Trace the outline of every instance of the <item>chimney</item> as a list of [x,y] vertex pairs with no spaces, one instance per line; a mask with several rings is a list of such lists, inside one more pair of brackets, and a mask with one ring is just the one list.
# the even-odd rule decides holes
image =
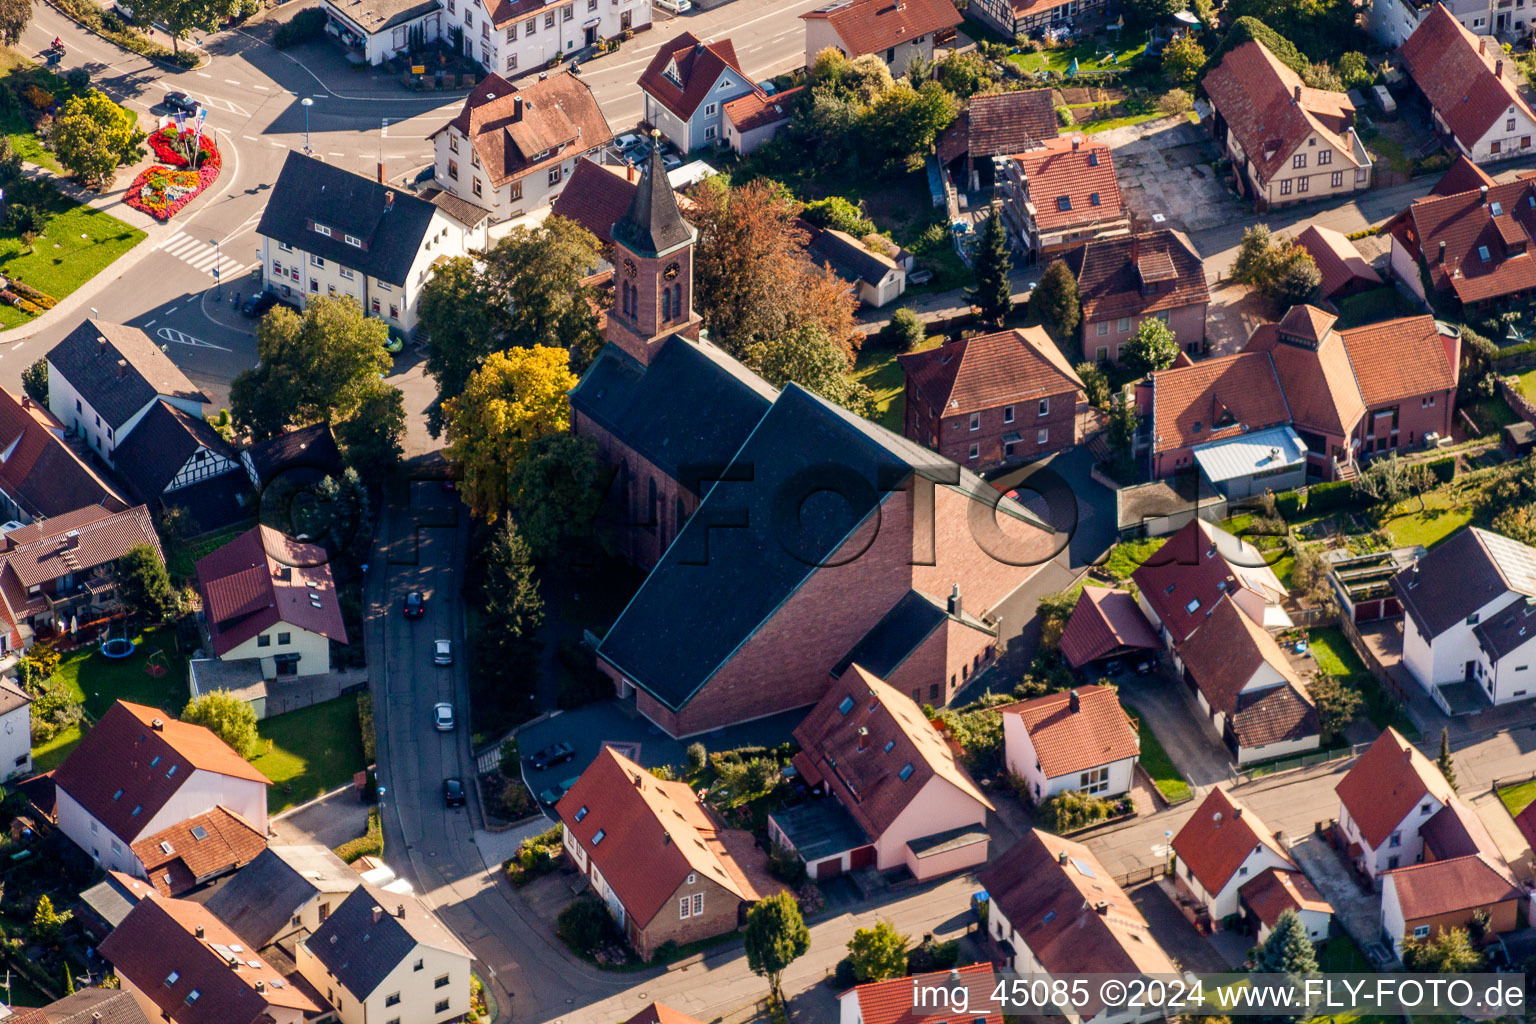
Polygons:
[[868,728],[861,726],[858,731],[857,751],[861,752],[867,750],[869,745],[868,736]]
[[[1443,264],[1445,261],[1446,243],[1443,239],[1438,244],[1438,263]],[[1415,572],[1417,571],[1417,567],[1415,565]]]
[[1078,151],[1082,144],[1083,140],[1081,135],[1074,135],[1072,141],[1072,147],[1074,152]]
[[959,617],[962,613],[962,603],[959,583],[952,584],[952,589],[948,599],[947,605],[948,615]]
[[127,364],[126,360],[120,358],[117,362],[117,379],[122,380],[126,377]]
[[1412,747],[1409,748],[1405,748],[1403,752],[1405,762],[1412,762]]
[[1078,690],[1074,688],[1069,693],[1069,711],[1074,714],[1081,712],[1081,704]]
[[108,344],[106,338],[98,336],[98,341],[97,356],[101,357],[105,355],[107,350]]
[[1502,76],[1503,61],[1501,59],[1496,61],[1495,70],[1495,74],[1496,78]]
[[1240,807],[1234,807],[1232,816],[1234,821],[1242,819],[1243,808],[1239,806]]
[[633,182],[635,181],[635,167],[633,163],[626,162],[626,176],[628,181]]
[[164,731],[164,723],[163,719],[157,717],[152,720],[151,725],[152,730],[157,731]]
[[397,904],[395,916],[400,919],[404,919],[406,915],[405,912],[405,905],[403,904]]
[[195,938],[201,939],[205,937],[205,927],[201,924],[195,925]]
[[1063,850],[1058,853],[1058,863],[1064,865],[1068,863],[1069,859],[1069,853],[1065,850]]
[[1107,915],[1110,906],[1108,901],[1099,901],[1094,905],[1094,909],[1101,915]]
[[1479,42],[1479,51],[1480,55],[1486,55],[1486,37],[1480,37]]
[[79,547],[79,534],[78,530],[72,530],[65,534],[65,546],[72,549]]
[[1483,185],[1479,187],[1481,201],[1485,206],[1488,202],[1488,197],[1489,189],[1487,185]]
[[1139,259],[1139,235],[1132,234],[1131,239],[1131,247],[1130,258],[1133,263],[1137,263]]
[[1301,98],[1302,85],[1298,84],[1294,86],[1293,99],[1293,103],[1299,105]]
[[372,906],[372,922],[377,925],[383,916],[383,909],[377,905]]
[[385,191],[384,200],[386,213],[391,211],[395,198],[395,194],[393,190]]
[[519,120],[523,117],[524,101],[523,97],[519,95],[514,97],[514,118]]
[[265,984],[263,980],[257,979],[254,984],[254,988],[256,992],[265,992]]
[[24,409],[30,409],[32,404],[30,397],[24,395],[22,398],[22,404]]
[[386,167],[384,162],[381,158],[377,163],[377,179],[378,183],[383,184],[386,182]]

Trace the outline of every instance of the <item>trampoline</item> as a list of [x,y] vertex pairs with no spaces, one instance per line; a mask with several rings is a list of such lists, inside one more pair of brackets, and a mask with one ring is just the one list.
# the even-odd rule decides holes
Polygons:
[[100,642],[100,652],[108,658],[119,659],[131,656],[134,652],[135,648],[133,640],[128,636],[126,627],[117,632],[109,628]]

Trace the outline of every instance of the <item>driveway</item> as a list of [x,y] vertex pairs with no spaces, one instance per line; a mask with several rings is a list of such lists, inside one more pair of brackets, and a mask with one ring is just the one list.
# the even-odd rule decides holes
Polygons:
[[1178,908],[1164,887],[1164,882],[1157,879],[1128,888],[1126,892],[1147,920],[1153,938],[1181,970],[1202,973],[1217,973],[1229,970],[1226,961],[1209,941],[1199,933]]
[[1202,794],[1208,787],[1231,780],[1230,756],[1208,725],[1202,724],[1204,717],[1187,688],[1165,666],[1162,671],[1146,676],[1127,675],[1116,681],[1123,701],[1134,708],[1152,730],[1184,778]]
[[331,849],[366,834],[369,806],[361,802],[356,792],[350,787],[306,804],[272,820],[269,826],[276,837],[273,843],[287,845],[321,845]]
[[1292,846],[1290,852],[1303,871],[1333,907],[1335,920],[1341,924],[1367,956],[1376,961],[1386,953],[1380,941],[1382,929],[1379,894],[1364,892],[1335,850],[1321,836],[1313,835]]

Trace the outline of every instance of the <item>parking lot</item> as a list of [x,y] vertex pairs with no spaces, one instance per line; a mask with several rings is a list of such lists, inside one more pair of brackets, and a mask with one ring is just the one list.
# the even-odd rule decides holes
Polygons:
[[1135,217],[1138,230],[1166,227],[1193,232],[1231,222],[1249,212],[1217,176],[1213,164],[1219,157],[1219,149],[1202,127],[1183,119],[1164,119],[1099,133],[1094,139],[1113,146],[1115,164],[1124,201]]

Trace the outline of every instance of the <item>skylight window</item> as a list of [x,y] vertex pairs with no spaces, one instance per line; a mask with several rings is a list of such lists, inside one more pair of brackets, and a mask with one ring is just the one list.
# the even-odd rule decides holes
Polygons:
[[1200,608],[1200,600],[1197,598],[1190,601],[1185,607],[1187,613],[1192,614]]
[[1092,192],[1089,197],[1090,205],[1096,207],[1101,206],[1100,194],[1097,192]]
[[912,775],[914,771],[914,767],[912,763],[908,762],[902,768],[898,774],[900,779],[904,781],[908,780]]
[[117,789],[112,798],[113,802],[119,800],[124,794],[124,790],[121,788]]
[[195,826],[189,831],[195,840],[200,841],[205,840],[208,836],[206,829],[201,826]]
[[154,768],[158,766],[162,759],[161,755],[156,755],[151,761],[149,767]]
[[173,986],[179,979],[180,976],[178,971],[173,971],[165,978],[165,985],[168,987]]
[[592,844],[594,847],[598,845],[602,842],[606,835],[605,829],[599,829],[592,839]]
[[172,844],[168,841],[162,841],[159,845],[163,853],[167,855],[171,855],[175,852]]
[[137,817],[142,811],[142,805],[136,805],[131,813],[131,817]]
[[894,747],[894,740],[888,740],[883,749],[885,753],[889,753]]
[[175,776],[178,766],[174,764],[167,770],[166,776],[167,778],[171,778]]
[[1478,247],[1478,253],[1480,260],[1486,262],[1490,260],[1490,249],[1485,245]]
[[1501,203],[1495,201],[1490,204],[1491,212],[1493,216],[1500,216],[1503,212]]
[[850,695],[844,698],[837,707],[840,715],[846,716],[851,711],[855,704],[854,698]]
[[1088,157],[1088,162],[1089,166],[1099,166],[1099,153],[1095,150],[1090,150]]
[[1072,210],[1071,200],[1070,196],[1057,196],[1057,202],[1058,210],[1063,212]]
[[200,997],[200,991],[194,988],[187,996],[185,1001],[188,1006],[193,1005]]
[[582,805],[575,814],[575,821],[580,822],[587,816],[589,809],[587,805]]

